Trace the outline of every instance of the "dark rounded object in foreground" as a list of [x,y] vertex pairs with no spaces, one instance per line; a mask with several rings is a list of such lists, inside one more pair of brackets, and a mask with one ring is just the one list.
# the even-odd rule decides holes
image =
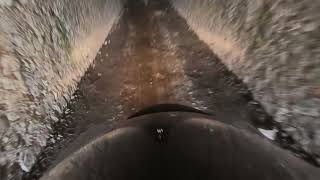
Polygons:
[[313,179],[318,180],[320,176],[320,170],[294,156],[289,152],[277,147],[267,140],[258,135],[247,132],[226,124],[213,120],[210,116],[202,114],[189,112],[164,112],[142,115],[121,123],[111,131],[78,149],[50,170],[41,180],[156,180],[226,180],[290,180],[294,179],[301,180]]
[[129,117],[128,119],[130,119],[141,116],[151,114],[167,112],[183,112],[196,113],[208,115],[212,115],[208,112],[205,112],[188,106],[177,104],[156,104],[158,105],[151,106],[141,110]]

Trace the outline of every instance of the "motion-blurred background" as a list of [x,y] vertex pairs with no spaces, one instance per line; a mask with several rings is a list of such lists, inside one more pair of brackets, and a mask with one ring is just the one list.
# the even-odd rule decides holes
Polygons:
[[78,135],[95,125],[103,123],[107,126],[129,116],[142,108],[159,103],[178,103],[213,112],[218,120],[230,122],[236,126],[246,129],[258,130],[277,144],[316,166],[320,163],[320,1],[310,0],[144,0],[0,0],[0,180],[34,178],[48,167],[60,151]]

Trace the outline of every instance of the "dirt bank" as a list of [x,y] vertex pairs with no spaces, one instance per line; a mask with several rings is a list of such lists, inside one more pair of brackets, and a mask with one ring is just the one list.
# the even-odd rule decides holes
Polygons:
[[13,176],[18,176],[21,168],[26,171],[30,170],[41,147],[45,146],[53,123],[58,121],[58,117],[62,112],[80,79],[91,63],[113,24],[120,15],[122,8],[121,0],[94,0],[90,1],[84,0],[77,1],[61,0],[46,1],[26,0],[7,0],[0,2],[0,172],[0,180],[5,176],[9,179]]
[[310,0],[297,1],[273,0],[244,1],[240,0],[205,0],[201,1],[185,0],[172,0],[172,4],[187,21],[191,28],[196,32],[200,39],[207,43],[213,51],[219,56],[223,63],[247,84],[255,97],[274,118],[280,124],[282,129],[296,142],[295,147],[303,150],[316,157],[320,157],[320,98],[319,94],[320,84],[320,50],[319,46],[320,38],[319,34],[320,26],[319,20],[320,14],[320,3]]

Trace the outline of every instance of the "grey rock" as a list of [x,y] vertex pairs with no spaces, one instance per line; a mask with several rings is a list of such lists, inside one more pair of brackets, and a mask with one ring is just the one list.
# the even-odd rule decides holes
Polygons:
[[32,147],[30,148],[26,148],[19,153],[19,157],[18,161],[20,166],[23,171],[28,172],[30,171],[32,167],[36,160],[36,158],[41,149],[40,147]]

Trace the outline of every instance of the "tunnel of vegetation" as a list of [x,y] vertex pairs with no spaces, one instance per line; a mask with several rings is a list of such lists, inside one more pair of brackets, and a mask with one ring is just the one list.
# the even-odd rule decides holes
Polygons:
[[[43,1],[29,0],[0,0],[0,178],[5,177],[9,178],[21,176],[21,170],[29,172],[42,148],[48,144],[53,130],[68,104],[72,99],[72,94],[77,90],[77,85],[83,77],[95,58],[99,56],[98,50],[104,43],[113,26],[115,27],[127,10],[126,0],[47,0]],[[280,130],[294,142],[296,150],[305,152],[313,157],[316,161],[320,154],[320,46],[320,21],[320,3],[309,0],[297,1],[273,0],[260,0],[256,1],[244,0],[170,0],[166,9],[170,6],[187,22],[188,26],[219,58],[223,64],[247,85],[253,96],[274,119]],[[167,32],[165,28],[158,26],[158,33],[173,34],[171,38],[179,38],[173,25],[169,25],[175,32]],[[162,58],[166,59],[187,59],[178,53],[173,52]],[[172,46],[169,38],[161,41],[169,47],[167,50],[184,47],[184,45]],[[155,3],[155,1],[136,1],[140,6]],[[161,10],[156,10],[152,17],[162,17]],[[142,33],[131,31],[131,35],[135,33],[147,34],[149,28],[141,29]],[[153,52],[143,56],[146,60],[158,52]],[[145,47],[135,50],[141,52],[146,52]],[[139,43],[143,44],[145,38],[142,34],[142,39]],[[124,53],[130,53],[132,49],[128,48]],[[185,72],[179,70],[177,77]],[[161,74],[154,76],[161,80]],[[165,88],[174,89],[172,85]],[[154,92],[151,87],[148,92]],[[156,92],[161,94],[163,89]],[[157,67],[151,64],[151,68]],[[186,87],[189,82],[185,81]],[[109,58],[107,53],[105,59]],[[152,38],[157,35],[152,34]]]

